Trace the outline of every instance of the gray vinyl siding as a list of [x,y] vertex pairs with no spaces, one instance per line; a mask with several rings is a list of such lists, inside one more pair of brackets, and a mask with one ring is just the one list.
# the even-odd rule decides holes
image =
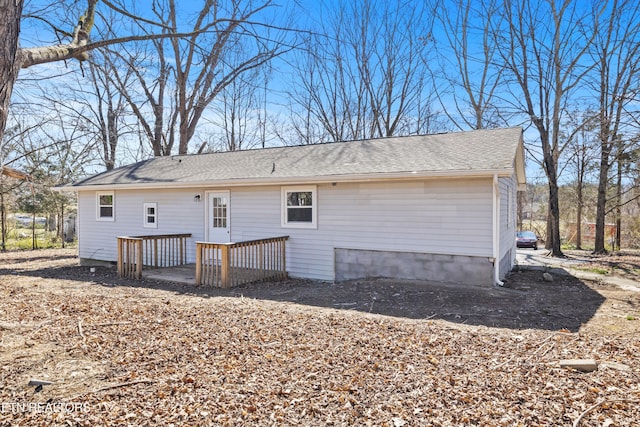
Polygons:
[[515,176],[508,178],[499,178],[500,198],[500,255],[499,259],[501,263],[500,276],[503,277],[511,268],[514,264],[515,260],[515,237],[517,225],[517,203],[516,178]]
[[[96,193],[80,191],[78,197],[80,215],[80,257],[116,261],[116,236],[154,234],[193,233],[189,248],[189,262],[195,261],[195,241],[204,240],[206,199],[205,191],[230,190],[230,224],[232,241],[238,241],[286,235],[290,236],[287,246],[287,270],[292,277],[303,277],[330,281],[334,280],[334,253],[336,248],[378,250],[486,257],[492,257],[492,179],[462,179],[323,184],[317,186],[317,198],[318,220],[317,229],[281,228],[281,186],[273,186],[242,188],[208,188],[177,190],[119,190],[115,192],[115,222],[96,221]],[[143,205],[146,201],[158,203],[158,229],[143,228]],[[199,203],[194,202],[195,193],[203,195]]]
[[492,184],[490,179],[478,180],[464,180],[368,183],[347,183],[317,185],[318,229],[304,229],[282,228],[280,224],[280,187],[233,189],[231,193],[231,233],[233,241],[283,235],[291,236],[287,244],[287,264],[290,276],[305,277],[331,281],[334,277],[334,248],[340,248],[414,252],[491,257]]
[[[116,237],[157,234],[191,233],[193,237],[189,240],[188,249],[188,259],[193,262],[195,258],[195,241],[204,239],[204,209],[206,202],[202,196],[200,202],[194,202],[195,193],[205,194],[200,189],[186,190],[154,190],[153,192],[145,190],[116,190],[114,194],[115,208],[115,221],[96,221],[96,191],[79,191],[78,196],[79,220],[79,258],[86,258],[109,261],[115,261],[117,257]],[[157,203],[157,228],[145,228],[143,221],[143,203]]]

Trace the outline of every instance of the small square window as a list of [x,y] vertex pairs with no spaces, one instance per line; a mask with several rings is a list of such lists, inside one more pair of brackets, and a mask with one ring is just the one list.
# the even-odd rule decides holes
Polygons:
[[97,207],[96,212],[96,219],[99,221],[115,221],[115,201],[114,192],[97,192],[96,203]]
[[282,187],[282,227],[289,228],[317,228],[317,195],[315,186],[299,187]]
[[157,228],[157,203],[144,203],[144,227],[149,228]]

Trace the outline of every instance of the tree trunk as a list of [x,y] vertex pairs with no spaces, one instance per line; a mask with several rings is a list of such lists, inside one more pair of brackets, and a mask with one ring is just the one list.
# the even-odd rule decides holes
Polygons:
[[119,138],[119,133],[117,120],[118,118],[116,113],[112,105],[112,99],[109,99],[108,102],[107,123],[106,123],[108,131],[107,134],[108,141],[107,148],[105,151],[105,165],[107,170],[113,170],[115,166],[116,151]]
[[552,152],[549,148],[548,135],[540,131],[545,150],[543,151],[545,172],[548,178],[549,190],[547,233],[547,241],[544,246],[552,251],[553,256],[561,257],[564,256],[561,250],[559,220],[559,193],[557,177],[557,165],[556,160]]
[[595,236],[594,253],[605,253],[605,225],[606,197],[608,180],[609,168],[609,157],[611,149],[611,145],[606,142],[602,142],[600,165],[599,178],[597,197]]
[[578,182],[577,195],[577,203],[576,226],[576,249],[581,250],[582,236],[581,230],[582,226],[582,219],[583,203],[584,205],[583,198],[583,186],[582,177],[580,177]]
[[37,248],[36,225],[36,221],[35,202],[34,204],[34,210],[32,214],[32,221],[31,225],[32,237],[32,250],[38,249]]
[[18,41],[23,4],[23,0],[0,0],[0,12],[3,22],[0,26],[0,37],[3,41],[0,48],[0,140],[2,140],[7,122],[9,104],[14,84],[17,78],[21,65],[21,55],[19,54]]
[[0,233],[1,237],[0,248],[1,251],[6,251],[6,239],[7,233],[6,214],[6,210],[4,200],[4,190],[0,188]]
[[554,179],[553,183],[550,179],[549,186],[549,222],[551,234],[551,250],[553,255],[559,257],[564,256],[561,250],[560,232],[559,225],[559,194],[557,181]]
[[65,247],[65,235],[64,231],[65,219],[64,217],[65,213],[65,208],[64,210],[65,205],[64,200],[61,204],[60,217],[60,219],[58,223],[59,225],[59,230],[58,235],[61,241],[61,245],[64,250]]
[[619,151],[618,158],[617,171],[616,204],[617,202],[616,211],[616,223],[615,238],[615,242],[612,249],[615,251],[617,247],[618,252],[621,248],[621,222],[622,208],[621,210],[622,202],[622,179],[623,157]]
[[523,215],[524,205],[526,202],[526,192],[524,191],[517,191],[517,199],[518,197],[517,206],[517,224],[518,230],[522,230],[523,226]]
[[[547,209],[546,223],[545,232],[545,249],[552,250],[553,243],[552,218],[551,212],[551,208],[550,204],[548,204]],[[549,195],[549,199],[550,201],[550,197]]]

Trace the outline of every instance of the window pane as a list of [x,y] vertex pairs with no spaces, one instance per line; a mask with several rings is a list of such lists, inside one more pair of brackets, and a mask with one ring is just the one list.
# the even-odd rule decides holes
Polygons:
[[155,215],[155,208],[153,207],[147,207],[147,215],[151,216]]
[[101,206],[100,209],[100,217],[112,217],[113,215],[113,208],[109,206]]
[[214,228],[227,228],[227,202],[226,197],[216,197],[212,199],[212,224]]
[[307,222],[312,223],[312,208],[287,208],[287,216],[288,214],[287,221],[290,222]]
[[112,205],[113,197],[112,195],[100,195],[99,198],[100,204],[101,206],[108,205]]
[[147,219],[147,223],[152,224],[156,223],[155,222],[155,217],[153,216],[148,216]]
[[312,197],[312,192],[291,192],[287,194],[287,206],[312,206],[313,202]]

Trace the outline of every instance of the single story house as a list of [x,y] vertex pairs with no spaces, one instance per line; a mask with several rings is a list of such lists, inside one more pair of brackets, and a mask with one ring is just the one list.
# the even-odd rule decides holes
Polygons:
[[82,263],[117,260],[116,236],[152,234],[191,233],[186,256],[189,262],[196,262],[195,242],[237,242],[286,235],[286,270],[290,277],[308,278],[331,282],[366,277],[387,277],[441,281],[484,286],[498,284],[515,263],[516,193],[525,188],[524,155],[521,127],[293,146],[193,155],[157,157],[95,175],[63,188],[78,192],[79,257]]

